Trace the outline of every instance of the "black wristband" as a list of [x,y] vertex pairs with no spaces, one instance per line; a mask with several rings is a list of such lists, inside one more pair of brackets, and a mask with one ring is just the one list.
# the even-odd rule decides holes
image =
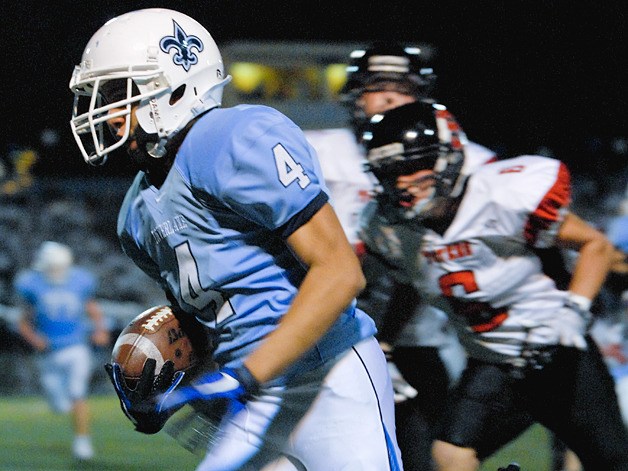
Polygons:
[[255,395],[259,392],[260,384],[250,371],[245,365],[241,365],[241,366],[234,370],[237,376],[238,381],[240,382],[246,391],[250,395]]

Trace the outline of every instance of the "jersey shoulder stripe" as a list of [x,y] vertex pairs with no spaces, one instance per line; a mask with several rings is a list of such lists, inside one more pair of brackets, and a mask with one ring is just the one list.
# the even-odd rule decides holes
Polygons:
[[566,209],[570,202],[571,195],[570,180],[570,175],[566,166],[560,162],[558,169],[556,178],[554,183],[544,196],[536,208],[529,217],[526,224],[524,233],[526,240],[530,245],[537,246],[539,242],[539,236],[544,232],[549,230],[554,226],[561,223]]

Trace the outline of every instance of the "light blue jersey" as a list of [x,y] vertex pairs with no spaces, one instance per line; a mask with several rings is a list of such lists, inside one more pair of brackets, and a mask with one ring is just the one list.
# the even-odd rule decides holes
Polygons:
[[42,271],[28,270],[20,274],[15,281],[15,288],[17,293],[25,302],[33,307],[34,311],[33,324],[36,330],[48,338],[50,350],[58,350],[69,346],[88,343],[89,337],[89,323],[85,309],[85,304],[95,296],[96,280],[90,272],[78,267],[73,267],[69,271],[65,280],[61,283],[51,283]]
[[[165,182],[159,189],[149,184],[143,173],[139,173],[127,194],[119,215],[118,232],[124,251],[148,274],[174,295],[182,308],[202,320],[216,335],[217,349],[214,357],[219,364],[236,367],[280,321],[288,309],[306,273],[306,269],[286,245],[285,239],[313,216],[329,199],[315,152],[298,127],[284,115],[269,107],[241,105],[233,108],[214,109],[199,119],[185,138]],[[368,316],[355,308],[355,302],[348,307],[328,333],[290,370],[302,372],[313,368],[375,333],[374,324]]]

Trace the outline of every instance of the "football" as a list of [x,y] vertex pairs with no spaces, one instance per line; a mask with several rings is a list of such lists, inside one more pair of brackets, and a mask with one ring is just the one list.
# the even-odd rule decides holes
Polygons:
[[156,360],[155,375],[159,374],[164,363],[169,360],[173,361],[175,371],[186,371],[195,367],[199,361],[189,337],[180,324],[169,305],[153,306],[136,317],[122,330],[115,343],[112,352],[112,362],[118,363],[128,387],[134,388],[141,375],[146,359],[151,358]]

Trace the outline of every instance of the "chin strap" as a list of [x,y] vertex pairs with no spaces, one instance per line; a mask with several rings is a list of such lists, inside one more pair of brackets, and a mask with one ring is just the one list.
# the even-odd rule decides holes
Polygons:
[[168,141],[163,138],[156,142],[149,142],[145,144],[146,152],[150,157],[157,159],[164,157],[167,153],[166,145]]

